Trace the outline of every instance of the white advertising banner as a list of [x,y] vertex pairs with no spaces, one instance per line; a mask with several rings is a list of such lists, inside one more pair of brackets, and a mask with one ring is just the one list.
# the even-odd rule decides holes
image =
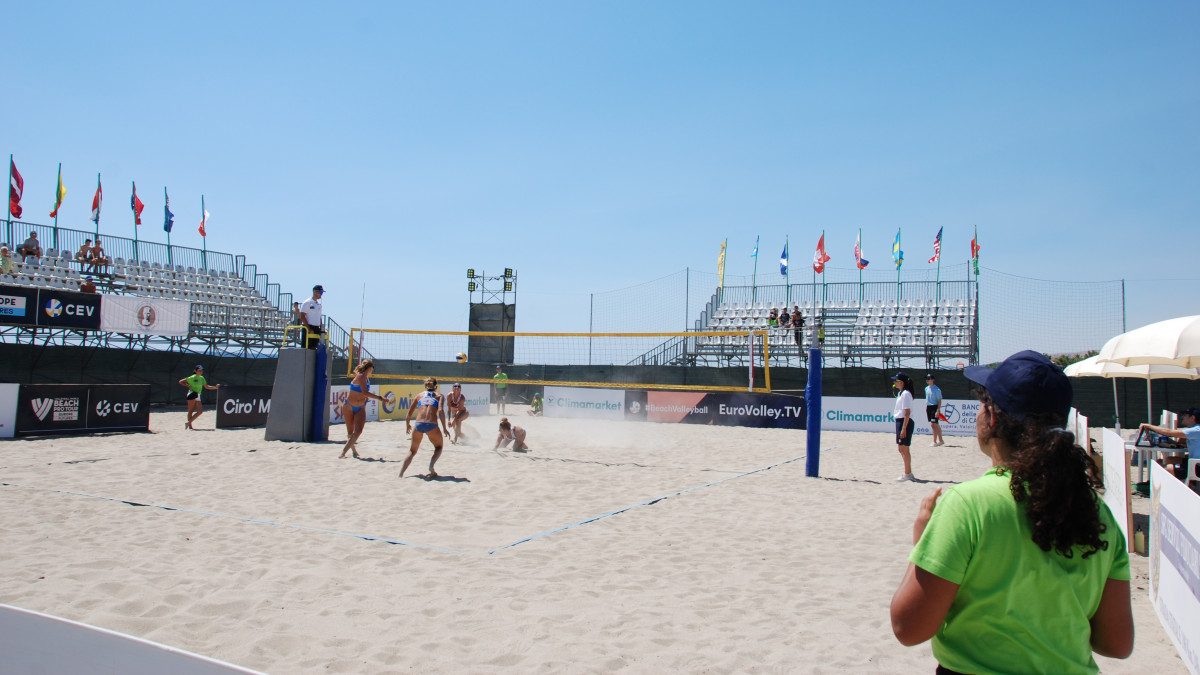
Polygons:
[[1163,626],[1175,645],[1179,655],[1191,673],[1200,675],[1200,592],[1200,497],[1157,463],[1152,463],[1150,479],[1150,540],[1149,552],[1150,574],[1149,592],[1151,600]]
[[620,390],[562,387],[546,387],[544,394],[544,416],[549,417],[624,420],[625,391]]
[[14,383],[0,383],[0,438],[13,438],[15,433],[19,385]]
[[486,384],[473,384],[470,383],[461,385],[463,394],[466,398],[467,409],[471,416],[486,416],[490,414],[490,385]]
[[[348,399],[349,391],[349,385],[335,385],[330,388],[330,396],[329,401],[330,411],[329,420],[331,424],[345,424],[345,419],[342,414],[342,408]],[[366,403],[366,421],[379,421],[379,402],[370,398]]]
[[102,295],[101,299],[100,318],[100,329],[105,331],[149,335],[174,336],[180,337],[188,335],[191,302],[134,296]]
[[1104,488],[1103,500],[1108,506],[1124,535],[1128,551],[1133,552],[1135,548],[1132,529],[1132,516],[1129,467],[1132,454],[1126,451],[1124,440],[1115,432],[1105,429],[1102,438],[1103,458],[1102,473]]
[[[822,397],[822,430],[847,431],[895,432],[894,398],[846,397],[827,397]],[[942,433],[947,436],[975,436],[974,424],[979,405],[978,400],[959,400],[945,399],[942,405],[942,413],[947,419],[941,422]],[[933,432],[927,418],[924,399],[915,399],[912,416],[916,422],[915,435],[929,435]]]

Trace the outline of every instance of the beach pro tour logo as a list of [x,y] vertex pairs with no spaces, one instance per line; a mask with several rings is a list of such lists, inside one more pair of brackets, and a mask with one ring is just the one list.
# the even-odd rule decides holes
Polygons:
[[45,310],[46,315],[52,318],[58,318],[63,313],[63,305],[58,299],[52,298],[46,302],[44,312]]
[[32,399],[31,404],[33,411],[39,421],[44,421],[47,416],[53,407],[54,399],[50,398],[40,398],[36,399]]
[[22,296],[14,296],[0,295],[0,316],[20,316],[22,317],[26,315],[26,298]]
[[31,400],[31,406],[35,415],[39,421],[45,421],[49,415],[52,421],[77,421],[79,417],[80,397],[63,397],[61,398],[39,398]]
[[138,324],[143,328],[150,328],[154,326],[157,320],[156,309],[151,305],[145,304],[136,309],[136,316]]

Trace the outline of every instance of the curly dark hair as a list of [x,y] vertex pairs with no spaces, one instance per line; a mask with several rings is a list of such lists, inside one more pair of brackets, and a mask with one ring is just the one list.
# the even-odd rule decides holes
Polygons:
[[1100,550],[1107,550],[1109,543],[1100,536],[1108,529],[1100,522],[1099,501],[1096,491],[1104,484],[1095,463],[1077,443],[1073,434],[1062,428],[1063,420],[1055,415],[1029,414],[1019,420],[999,409],[984,390],[980,396],[980,402],[996,412],[996,425],[993,433],[1008,449],[1004,469],[1011,475],[1010,488],[1016,502],[1024,504],[1032,529],[1032,539],[1044,552],[1053,550],[1067,558],[1073,557],[1076,547],[1082,547],[1082,557],[1086,558]]

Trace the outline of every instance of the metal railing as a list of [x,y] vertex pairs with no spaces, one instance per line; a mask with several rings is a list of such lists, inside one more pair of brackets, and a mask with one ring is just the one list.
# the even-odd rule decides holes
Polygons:
[[[35,231],[44,256],[52,249],[70,252],[72,260],[86,240],[100,240],[106,256],[112,261],[120,257],[128,264],[138,261],[145,265],[157,264],[165,268],[190,267],[200,271],[207,270],[239,277],[252,287],[278,311],[290,316],[294,295],[289,292],[283,292],[281,284],[270,282],[269,275],[258,272],[257,264],[247,263],[244,255],[195,248],[106,234],[95,230],[85,230],[13,220],[0,221],[3,232],[1,243],[8,244],[11,252],[24,241]],[[324,321],[330,347],[345,354],[349,343],[349,333],[331,318],[325,316]]]

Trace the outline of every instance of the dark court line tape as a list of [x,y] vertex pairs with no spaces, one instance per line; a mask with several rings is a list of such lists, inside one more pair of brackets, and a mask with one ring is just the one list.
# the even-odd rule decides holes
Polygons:
[[673,492],[643,500],[619,509],[599,514],[565,525],[533,534],[504,545],[488,550],[487,555],[491,556],[503,551],[514,548],[520,545],[544,538],[631,511],[656,504],[667,499],[714,487],[733,480],[760,473],[804,459],[807,455],[801,455],[780,462],[708,483],[681,489]]
[[267,519],[238,516],[216,512],[185,508],[162,504],[140,502],[74,491],[26,486],[0,481],[0,486],[26,490],[61,494],[123,504],[130,506],[155,508],[163,510],[231,520],[242,523],[268,526],[293,530],[350,537],[366,541],[373,541],[454,555],[478,553],[474,552],[418,543],[387,536],[356,533],[306,525],[282,523]]

